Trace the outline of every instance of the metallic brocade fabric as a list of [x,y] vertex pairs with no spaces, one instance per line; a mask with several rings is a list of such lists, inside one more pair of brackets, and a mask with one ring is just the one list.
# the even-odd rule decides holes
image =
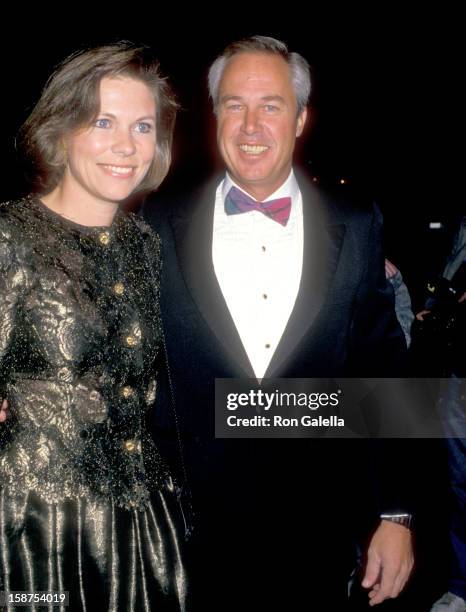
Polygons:
[[156,385],[155,374],[162,338],[159,305],[160,246],[158,237],[137,216],[118,214],[110,228],[89,228],[72,223],[52,211],[34,197],[0,205],[0,397],[8,398],[11,413],[6,423],[0,425],[0,591],[70,591],[70,610],[129,611],[185,610],[186,580],[181,551],[181,513],[170,474],[145,427],[146,411],[155,399]]

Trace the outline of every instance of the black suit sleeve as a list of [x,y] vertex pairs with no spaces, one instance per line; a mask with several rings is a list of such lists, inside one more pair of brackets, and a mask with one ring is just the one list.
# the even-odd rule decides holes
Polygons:
[[385,275],[382,229],[382,217],[378,208],[374,205],[367,240],[364,268],[355,301],[350,329],[348,371],[350,376],[383,377],[401,377],[407,374],[407,350],[404,336],[395,314],[393,290]]
[[[407,350],[404,336],[395,314],[393,290],[385,275],[382,229],[382,216],[378,208],[374,205],[367,241],[364,269],[356,297],[350,329],[348,369],[350,376],[358,376],[384,378],[401,378],[407,375]],[[419,464],[417,454],[413,451],[419,447],[420,440],[388,438],[366,440],[362,450],[363,469],[367,470],[368,482],[373,494],[377,513],[415,513],[419,492],[416,487]],[[387,409],[386,403],[383,409]]]

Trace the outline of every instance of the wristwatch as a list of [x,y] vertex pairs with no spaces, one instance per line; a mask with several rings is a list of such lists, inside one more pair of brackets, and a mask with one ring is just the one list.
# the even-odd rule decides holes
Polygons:
[[412,529],[413,515],[408,513],[398,514],[384,514],[380,515],[380,518],[403,526],[409,529]]

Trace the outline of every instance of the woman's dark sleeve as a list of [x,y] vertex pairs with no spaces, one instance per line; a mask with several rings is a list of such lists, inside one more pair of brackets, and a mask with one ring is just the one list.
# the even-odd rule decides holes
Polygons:
[[19,310],[26,288],[29,283],[29,264],[25,246],[20,241],[17,233],[7,218],[0,214],[0,398],[4,398],[8,377],[8,372],[11,367],[11,356],[9,352],[15,332],[16,323],[18,319]]

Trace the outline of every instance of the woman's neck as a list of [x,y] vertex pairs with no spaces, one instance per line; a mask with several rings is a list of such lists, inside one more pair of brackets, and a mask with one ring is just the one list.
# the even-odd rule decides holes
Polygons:
[[65,218],[83,226],[96,227],[110,226],[118,209],[118,203],[101,201],[86,194],[87,196],[73,198],[69,197],[62,185],[58,185],[52,192],[40,198],[44,205]]

